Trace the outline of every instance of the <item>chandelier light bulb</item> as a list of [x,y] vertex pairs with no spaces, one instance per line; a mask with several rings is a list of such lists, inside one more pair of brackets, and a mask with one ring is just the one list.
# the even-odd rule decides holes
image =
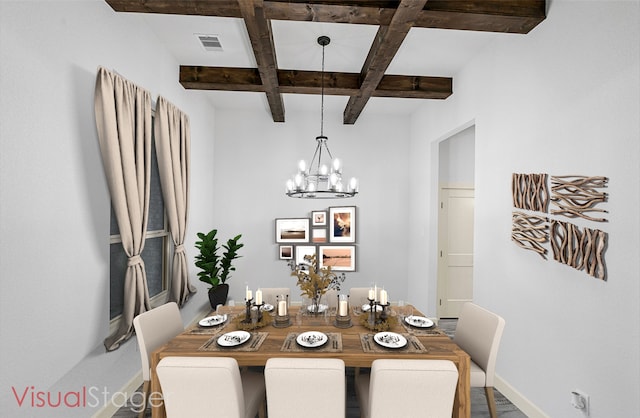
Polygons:
[[294,181],[296,190],[302,190],[304,181],[303,176],[299,173],[297,173],[294,177]]
[[326,164],[322,164],[319,169],[319,174],[323,176],[329,175],[328,174],[329,170]]
[[316,189],[315,184],[311,182],[309,182],[306,189],[309,192],[314,192]]
[[304,160],[300,160],[298,163],[298,169],[300,173],[306,173],[307,169],[306,161]]
[[332,171],[336,173],[341,174],[342,172],[342,164],[340,159],[338,158],[334,158],[332,162]]
[[352,192],[357,192],[358,190],[358,182],[357,178],[353,177],[352,177],[349,182],[349,191]]
[[292,192],[294,189],[294,183],[292,179],[288,179],[286,183],[286,188],[287,192]]

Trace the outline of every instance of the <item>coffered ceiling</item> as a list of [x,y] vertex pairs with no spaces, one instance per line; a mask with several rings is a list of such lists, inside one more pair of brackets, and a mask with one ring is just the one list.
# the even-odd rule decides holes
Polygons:
[[[326,106],[341,106],[344,123],[354,124],[362,111],[373,111],[382,104],[387,112],[411,110],[421,100],[444,100],[452,94],[455,74],[498,36],[524,36],[547,17],[545,0],[405,0],[398,1],[340,0],[105,0],[116,12],[131,12],[128,16],[150,26],[180,64],[179,81],[185,88],[204,91],[216,106],[249,108],[258,106],[267,109],[275,122],[285,122],[285,108],[318,108],[318,100],[308,100],[321,93],[321,47],[316,43],[317,36],[326,35],[332,39],[325,51],[325,94],[335,99],[326,98]],[[216,37],[222,47],[207,52],[198,36]]]

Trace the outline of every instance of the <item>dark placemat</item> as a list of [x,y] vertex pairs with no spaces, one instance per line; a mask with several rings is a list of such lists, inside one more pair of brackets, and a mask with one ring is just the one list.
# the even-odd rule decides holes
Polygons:
[[411,333],[414,335],[422,337],[433,336],[448,336],[445,332],[436,326],[435,325],[429,328],[423,328],[413,327],[405,322],[404,321],[400,322],[407,332]]
[[201,346],[198,350],[203,351],[240,351],[247,352],[258,351],[268,335],[268,332],[260,332],[256,333],[253,333],[250,339],[242,345],[233,347],[222,347],[217,344],[218,335],[211,337],[206,343]]
[[296,338],[301,333],[291,332],[286,337],[280,351],[285,352],[342,352],[343,348],[341,334],[339,333],[326,333],[329,341],[320,347],[314,348],[308,348],[297,345]]
[[365,334],[360,334],[361,345],[365,353],[386,353],[390,352],[407,353],[425,353],[429,351],[415,336],[407,334],[400,334],[407,339],[407,346],[400,348],[387,348],[382,346],[375,342],[373,336],[376,335],[367,333]]

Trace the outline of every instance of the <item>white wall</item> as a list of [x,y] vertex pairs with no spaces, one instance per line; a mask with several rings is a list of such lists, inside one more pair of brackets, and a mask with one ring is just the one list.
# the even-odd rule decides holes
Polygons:
[[474,182],[475,160],[475,127],[471,126],[438,143],[439,144],[438,171],[438,180],[440,185],[457,186],[473,186]]
[[[186,93],[178,83],[178,64],[164,50],[149,30],[132,24],[126,15],[113,12],[104,1],[2,1],[0,6],[0,236],[0,416],[90,416],[93,408],[30,408],[31,392],[36,391],[79,391],[83,388],[97,387],[110,393],[119,389],[141,369],[135,341],[131,340],[114,353],[106,353],[102,343],[108,332],[109,318],[109,198],[101,162],[95,125],[93,101],[96,70],[99,64],[114,70],[151,92],[154,98],[161,94],[189,114],[192,128],[192,195],[198,199],[191,209],[191,225],[186,244],[188,257],[192,260],[195,232],[210,223],[213,200],[213,174],[209,166],[213,157],[213,109],[195,93]],[[206,292],[202,290],[185,307],[183,314],[188,321],[206,304]],[[19,408],[11,387],[21,396],[31,385],[23,406]]]
[[321,200],[293,199],[285,196],[285,181],[294,174],[300,159],[311,160],[315,146],[315,138],[319,133],[319,112],[298,112],[287,106],[286,124],[274,124],[268,111],[252,113],[242,111],[218,110],[216,125],[216,157],[213,161],[215,204],[211,209],[218,223],[209,228],[219,228],[219,235],[223,240],[242,232],[245,245],[230,283],[230,297],[241,300],[246,282],[254,290],[260,287],[291,287],[292,300],[300,300],[299,291],[285,261],[278,260],[278,246],[275,242],[275,218],[309,217],[312,210],[324,210],[330,206],[357,206],[357,272],[348,273],[343,288],[368,286],[373,282],[386,287],[392,300],[406,297],[407,266],[408,194],[408,154],[409,118],[400,116],[368,115],[364,111],[355,125],[342,125],[342,114],[325,114],[324,134],[329,138],[328,144],[332,155],[343,160],[345,177],[357,176],[360,181],[360,194],[349,200]]
[[[415,258],[430,258],[426,280],[418,279],[424,270],[419,264],[411,264],[409,290],[423,294],[425,300],[432,300],[435,292],[436,265],[434,261],[436,229],[437,164],[427,169],[420,162],[436,160],[438,140],[476,121],[476,178],[474,295],[476,302],[502,315],[507,321],[497,366],[499,376],[550,417],[582,417],[570,404],[570,390],[580,389],[591,395],[591,418],[634,417],[640,409],[639,356],[640,339],[639,284],[639,202],[640,109],[639,90],[640,14],[638,1],[551,1],[548,18],[527,36],[506,35],[499,38],[454,78],[454,96],[442,103],[429,103],[413,116],[411,137],[412,175],[425,179],[429,189],[412,188],[411,221],[417,225],[410,237]],[[510,241],[511,213],[511,174],[515,172],[609,176],[608,223],[592,225],[610,234],[606,252],[607,282],[521,249]],[[587,226],[587,222],[576,220],[576,225]]]

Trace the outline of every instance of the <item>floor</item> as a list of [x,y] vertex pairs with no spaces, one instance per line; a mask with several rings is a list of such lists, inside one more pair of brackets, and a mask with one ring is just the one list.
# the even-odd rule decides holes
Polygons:
[[[528,418],[522,412],[498,391],[494,389],[496,406],[498,417],[503,418]],[[489,417],[489,413],[483,388],[471,388],[471,418],[482,418]],[[353,385],[353,378],[354,370],[351,368],[347,368],[347,411],[346,418],[360,418],[359,408]],[[135,408],[131,405],[127,405],[117,411],[112,418],[130,418],[137,417],[138,413],[134,412]],[[453,336],[455,330],[456,320],[441,319],[438,324],[449,336]],[[147,409],[146,417],[150,417],[150,413]]]

